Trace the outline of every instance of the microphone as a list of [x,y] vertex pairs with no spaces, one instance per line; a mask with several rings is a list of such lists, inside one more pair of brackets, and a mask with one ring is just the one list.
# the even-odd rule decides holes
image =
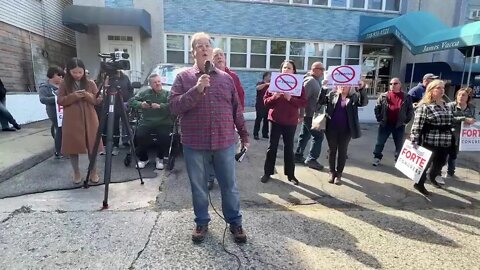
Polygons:
[[[209,74],[212,68],[212,65],[210,61],[208,59],[206,62],[205,60],[204,73],[205,74]],[[206,88],[203,92],[204,97],[206,94]]]
[[205,62],[204,70],[205,68],[205,72],[203,73],[208,74],[209,74],[212,68],[211,62],[208,60]]

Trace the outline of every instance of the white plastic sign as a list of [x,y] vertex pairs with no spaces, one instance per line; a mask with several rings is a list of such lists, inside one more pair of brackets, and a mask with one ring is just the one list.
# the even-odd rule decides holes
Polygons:
[[478,121],[471,125],[465,124],[463,121],[461,125],[460,138],[459,147],[459,151],[480,151],[480,122]]
[[58,127],[62,127],[63,121],[63,106],[62,106],[58,104],[58,99],[56,95],[55,97],[56,111],[57,121]]
[[405,140],[399,156],[395,165],[395,167],[412,180],[416,183],[418,183],[432,154],[430,150],[420,146],[416,150],[413,146],[411,141]]
[[330,66],[326,72],[325,77],[328,81],[327,86],[358,86],[360,81],[361,75],[361,65],[344,65],[342,66]]
[[276,92],[287,93],[293,96],[301,96],[302,89],[303,85],[303,79],[304,75],[283,73],[276,72],[272,72],[270,84],[268,91],[271,92]]

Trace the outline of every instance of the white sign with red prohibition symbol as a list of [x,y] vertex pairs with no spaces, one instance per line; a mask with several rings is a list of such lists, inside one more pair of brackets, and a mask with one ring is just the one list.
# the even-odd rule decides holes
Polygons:
[[358,86],[360,81],[361,73],[361,67],[358,65],[346,65],[342,66],[330,66],[327,71],[325,77],[328,81],[327,86],[337,86],[341,85],[348,86]]
[[432,154],[430,150],[420,146],[416,150],[413,146],[411,141],[405,140],[404,144],[401,150],[395,166],[399,170],[409,178],[416,183],[418,183]]
[[474,124],[470,125],[466,124],[463,121],[461,125],[460,138],[459,147],[459,151],[480,151],[480,122],[477,120]]
[[301,96],[301,93],[303,85],[303,75],[282,73],[276,72],[272,72],[271,81],[268,92],[276,92],[287,93],[293,96]]

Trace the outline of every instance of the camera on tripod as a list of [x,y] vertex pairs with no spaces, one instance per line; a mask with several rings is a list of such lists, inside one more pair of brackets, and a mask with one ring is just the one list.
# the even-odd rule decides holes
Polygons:
[[[118,70],[130,70],[130,61],[128,60],[129,56],[129,54],[125,52],[119,51],[114,51],[116,52],[108,53],[99,53],[98,56],[103,59],[102,60],[100,67],[100,72],[109,75],[115,74]],[[106,60],[109,59],[108,61]]]

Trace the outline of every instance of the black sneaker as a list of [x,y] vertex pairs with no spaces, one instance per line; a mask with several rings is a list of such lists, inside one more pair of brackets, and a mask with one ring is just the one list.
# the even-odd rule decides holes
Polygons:
[[270,179],[270,175],[265,174],[265,176],[264,174],[261,178],[261,182],[263,183],[267,183]]
[[9,127],[5,128],[2,128],[2,131],[16,131],[16,129]]
[[241,225],[240,226],[236,225],[230,225],[230,231],[233,235],[234,237],[234,241],[237,243],[245,243],[247,240],[246,232],[245,231]]
[[20,130],[21,128],[21,126],[19,124],[15,123],[13,125],[15,129]]
[[453,177],[455,174],[455,172],[453,171],[447,171],[447,175],[450,177]]
[[427,190],[422,184],[422,186],[418,184],[414,184],[414,188],[422,194],[426,196],[430,195],[430,194]]
[[254,139],[257,140],[259,140],[260,139],[258,135],[254,135]]
[[434,179],[430,179],[430,181],[434,187],[438,188],[442,188],[442,186]]
[[208,229],[208,225],[196,225],[192,233],[192,241],[195,243],[200,243],[204,241],[206,233],[207,233]]
[[266,139],[269,139],[269,135],[263,135],[262,137]]
[[294,185],[299,185],[299,183],[298,179],[294,176],[289,176],[288,179],[288,181],[292,182]]
[[305,164],[305,159],[304,157],[299,155],[295,155],[294,162],[297,163]]
[[320,171],[324,169],[324,166],[317,161],[315,160],[307,160],[309,161],[305,161],[305,165],[312,169],[318,170]]

